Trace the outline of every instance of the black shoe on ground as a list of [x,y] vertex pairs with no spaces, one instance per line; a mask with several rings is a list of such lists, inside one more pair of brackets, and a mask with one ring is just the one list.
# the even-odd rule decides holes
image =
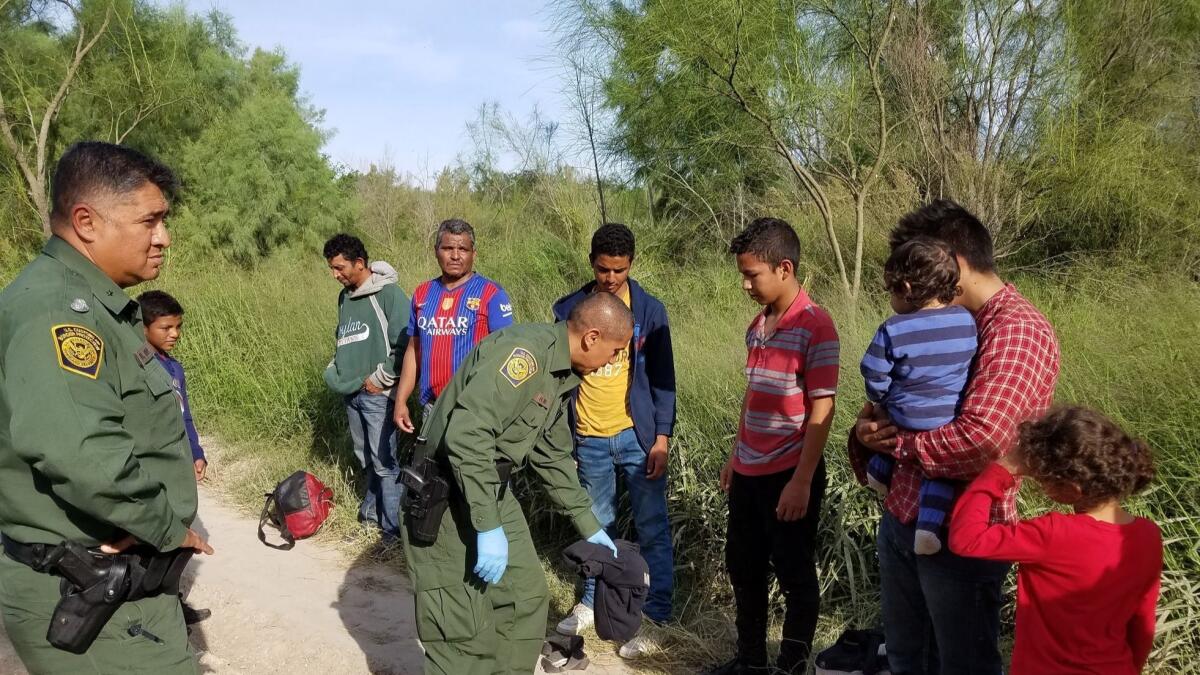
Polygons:
[[736,657],[725,663],[705,671],[703,675],[767,675],[772,672],[772,669],[764,663],[759,665],[752,665],[744,661],[740,657]]
[[185,625],[191,625],[199,623],[211,617],[212,613],[210,609],[197,609],[192,607],[181,599],[180,601],[185,622]]

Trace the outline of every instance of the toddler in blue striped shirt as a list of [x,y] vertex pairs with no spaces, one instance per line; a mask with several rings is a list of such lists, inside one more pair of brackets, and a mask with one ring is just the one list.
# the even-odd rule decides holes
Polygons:
[[[977,346],[977,331],[973,317],[965,307],[951,304],[958,295],[959,270],[955,255],[944,242],[920,236],[896,248],[885,264],[884,279],[895,314],[880,326],[862,360],[861,369],[869,401],[898,427],[912,431],[926,431],[945,425],[956,416]],[[914,549],[919,554],[934,554],[942,548],[942,532],[953,503],[955,487],[952,481],[926,478],[921,483]],[[868,463],[868,484],[886,496],[895,462],[891,456],[876,453]]]

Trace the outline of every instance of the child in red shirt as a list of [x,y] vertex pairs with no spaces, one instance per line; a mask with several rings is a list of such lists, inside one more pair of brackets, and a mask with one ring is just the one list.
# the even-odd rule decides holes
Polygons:
[[[1039,421],[1023,423],[1017,449],[984,471],[958,500],[950,525],[949,547],[959,555],[1017,562],[1018,568],[1016,631],[1011,671],[1015,675],[1031,673],[1130,675],[1142,671],[1151,650],[1155,628],[1155,611],[1162,568],[1162,538],[1156,523],[1123,510],[1120,500],[1143,489],[1155,474],[1150,450],[1101,414],[1081,407],[1056,407]],[[1037,481],[1052,500],[1073,507],[1074,514],[1052,513],[1010,525],[989,523],[990,509],[1023,474]]]

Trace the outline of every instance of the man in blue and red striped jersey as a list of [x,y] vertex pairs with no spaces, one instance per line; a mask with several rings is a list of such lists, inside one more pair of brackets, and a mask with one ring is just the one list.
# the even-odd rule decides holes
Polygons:
[[[442,275],[419,285],[413,295],[411,315],[407,331],[410,338],[403,360],[401,373],[397,381],[396,402],[405,402],[418,386],[418,403],[426,412],[448,383],[462,361],[484,337],[513,323],[513,308],[507,293],[498,283],[474,272],[473,266],[476,253],[474,229],[465,220],[451,219],[439,223],[434,249]],[[406,404],[395,407],[395,422],[401,430],[412,434],[416,429]]]

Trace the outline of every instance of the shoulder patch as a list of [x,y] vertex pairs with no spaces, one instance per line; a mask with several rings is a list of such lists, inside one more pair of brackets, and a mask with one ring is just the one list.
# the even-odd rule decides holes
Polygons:
[[144,367],[148,363],[154,358],[154,348],[147,342],[143,342],[142,346],[135,352],[135,357],[140,366]]
[[91,330],[82,326],[71,324],[62,324],[51,327],[51,331],[60,366],[65,370],[93,379],[97,379],[103,359],[104,345],[103,340]]
[[500,372],[510,383],[514,388],[518,387],[538,372],[538,365],[535,357],[531,352],[519,347],[514,349],[501,367]]

